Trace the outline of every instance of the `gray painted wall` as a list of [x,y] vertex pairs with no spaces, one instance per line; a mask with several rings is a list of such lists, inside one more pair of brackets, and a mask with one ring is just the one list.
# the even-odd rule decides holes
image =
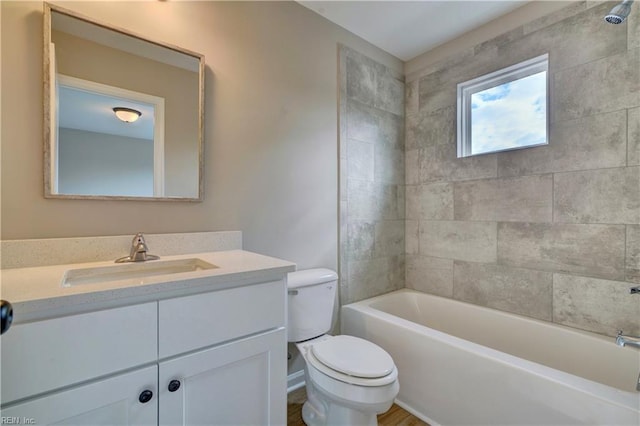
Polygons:
[[[629,295],[629,286],[640,281],[640,41],[640,8],[635,7],[628,23],[616,26],[602,22],[611,4],[579,2],[555,13],[526,24],[414,73],[407,83],[406,188],[406,287],[612,336],[619,328],[631,333],[640,333],[640,298]],[[550,58],[550,86],[551,119],[550,142],[548,146],[460,159],[456,159],[456,84],[549,51]]]
[[64,128],[59,128],[58,171],[58,191],[62,194],[108,195],[153,196],[154,154],[154,140],[139,139]]
[[338,268],[338,196],[337,95],[338,43],[348,45],[397,70],[402,70],[402,62],[296,2],[137,2],[64,2],[63,6],[77,12],[148,37],[204,54],[206,61],[205,90],[204,201],[199,203],[138,201],[57,200],[43,198],[42,113],[42,1],[1,1],[3,46],[2,51],[2,239],[25,239],[133,234],[140,230],[150,233],[172,233],[221,230],[242,230],[245,249],[294,261],[300,268],[321,267]]

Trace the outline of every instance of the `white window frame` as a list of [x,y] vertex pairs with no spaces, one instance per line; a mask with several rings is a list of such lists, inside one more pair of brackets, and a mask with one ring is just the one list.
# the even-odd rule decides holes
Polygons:
[[[548,54],[544,54],[539,56],[476,78],[457,85],[457,157],[459,158],[527,148],[536,146],[547,145],[549,141],[549,122],[550,112]],[[546,112],[545,143],[535,144],[518,147],[472,154],[471,113],[471,97],[475,93],[513,81],[546,71]]]

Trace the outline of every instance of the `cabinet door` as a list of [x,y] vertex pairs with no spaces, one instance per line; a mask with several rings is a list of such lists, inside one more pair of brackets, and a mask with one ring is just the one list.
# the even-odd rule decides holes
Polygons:
[[[285,328],[281,329],[251,337],[160,363],[159,380],[159,425],[261,425],[286,425],[286,341]],[[175,381],[180,381],[177,390]]]
[[71,386],[157,361],[157,302],[104,310],[15,325],[1,337],[1,396],[3,405],[65,387]]
[[[97,426],[130,425],[156,425],[158,404],[157,389],[157,366],[153,366],[131,372],[51,394],[34,400],[1,408],[3,422],[17,424]],[[141,402],[141,393],[148,390],[152,392],[151,398],[146,402]]]

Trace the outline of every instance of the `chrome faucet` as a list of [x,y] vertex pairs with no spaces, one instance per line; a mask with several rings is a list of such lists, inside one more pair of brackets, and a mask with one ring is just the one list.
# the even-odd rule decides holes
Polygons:
[[143,233],[137,233],[133,238],[129,256],[127,256],[120,258],[115,261],[116,263],[137,262],[142,262],[151,260],[155,260],[159,259],[159,256],[148,254],[148,246],[147,246],[144,238]]
[[626,346],[630,346],[638,348],[640,348],[640,336],[627,336],[622,334],[622,330],[619,330],[616,339],[616,344],[622,347]]
[[[626,346],[630,346],[640,348],[640,336],[632,336],[622,335],[623,331],[619,329],[616,339],[616,344],[622,347]],[[629,289],[629,294],[640,294],[640,286],[636,286]],[[639,378],[639,382],[638,386],[640,387],[640,376]]]

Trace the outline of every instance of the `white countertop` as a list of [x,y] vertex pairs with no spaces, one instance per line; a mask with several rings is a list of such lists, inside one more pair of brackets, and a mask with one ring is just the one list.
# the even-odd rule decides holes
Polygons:
[[14,323],[18,323],[92,310],[121,306],[209,291],[280,279],[287,273],[295,270],[295,264],[290,262],[242,250],[232,250],[171,256],[163,256],[160,260],[199,258],[218,267],[213,269],[87,284],[65,287],[62,283],[65,272],[71,269],[80,269],[113,265],[113,261],[94,262],[23,268],[1,270],[0,297],[13,305],[14,313]]

